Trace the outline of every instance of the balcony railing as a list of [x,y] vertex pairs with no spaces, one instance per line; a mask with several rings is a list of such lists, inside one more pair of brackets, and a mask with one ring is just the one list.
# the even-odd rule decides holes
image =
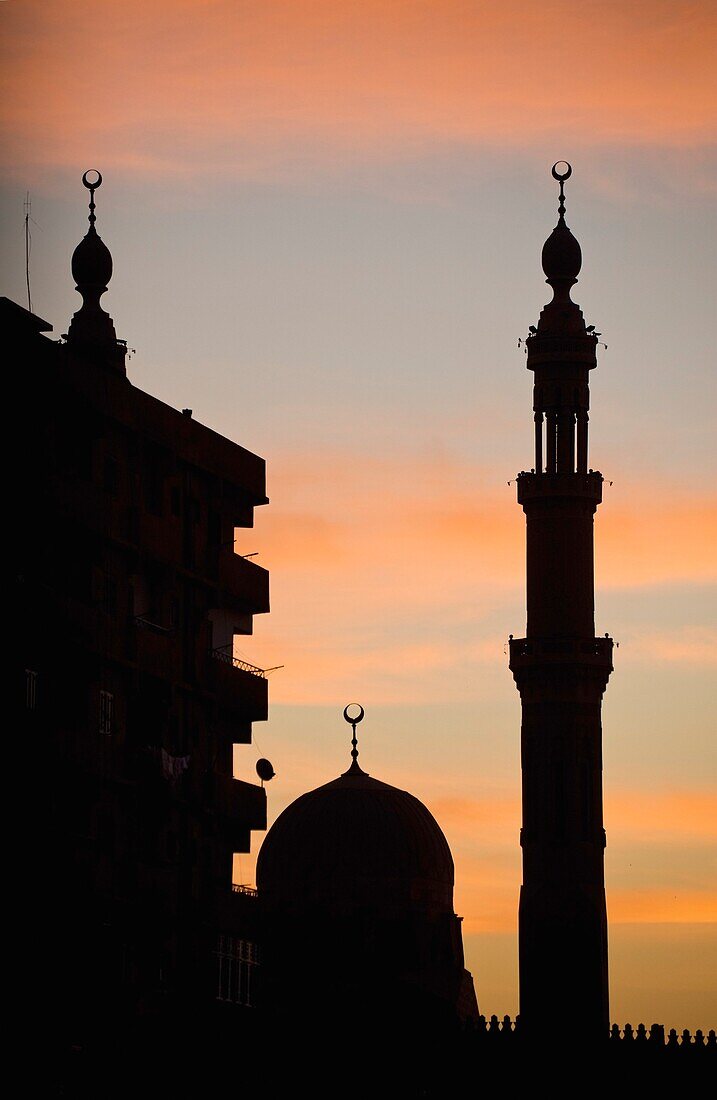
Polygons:
[[579,667],[585,670],[591,669],[602,678],[609,676],[613,666],[613,639],[609,637],[588,639],[532,638],[509,639],[510,660],[509,666],[513,673],[522,675],[524,670],[542,670],[541,675],[549,668]]
[[172,627],[166,627],[142,615],[134,615],[133,618],[135,625],[142,629],[148,630],[159,635],[170,635],[175,632]]
[[218,648],[211,651],[212,656],[215,658],[258,677],[266,679],[267,672],[272,670],[266,670],[235,657],[225,648]]
[[510,636],[509,645],[511,658],[534,657],[561,658],[586,657],[611,658],[613,647],[613,639],[609,637],[598,637],[591,639],[550,639],[536,638],[532,639],[522,638],[517,639]]
[[258,898],[258,891],[256,888],[241,884],[232,883],[232,893],[240,894],[252,898]]

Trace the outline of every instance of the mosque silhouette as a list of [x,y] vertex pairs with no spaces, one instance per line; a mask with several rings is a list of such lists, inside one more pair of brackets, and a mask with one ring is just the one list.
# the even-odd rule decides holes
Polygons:
[[[23,654],[19,665],[27,752],[40,743],[37,810],[28,827],[39,845],[49,835],[55,841],[42,885],[26,877],[30,931],[39,937],[45,927],[45,896],[54,898],[53,934],[61,949],[41,963],[46,999],[37,1017],[52,1085],[60,1095],[125,1095],[142,1074],[143,1093],[212,1095],[239,1082],[251,1093],[451,1097],[498,1073],[503,1084],[567,1083],[574,1063],[597,1082],[684,1083],[715,1060],[717,1037],[613,1024],[609,1013],[603,824],[601,703],[613,665],[613,639],[594,636],[593,525],[604,477],[588,466],[589,371],[595,368],[598,335],[570,296],[582,264],[581,248],[565,223],[565,185],[573,169],[561,161],[551,171],[559,186],[558,222],[544,245],[541,262],[553,295],[524,342],[533,376],[534,465],[516,479],[527,528],[527,626],[524,638],[509,638],[510,665],[521,699],[522,830],[523,877],[519,914],[520,1017],[486,1019],[464,961],[460,919],[453,910],[454,864],[440,825],[417,798],[376,778],[359,763],[358,735],[364,708],[352,703],[343,712],[353,731],[350,765],[342,775],[299,797],[279,815],[260,847],[256,889],[230,886],[232,853],[248,850],[252,832],[266,827],[267,760],[259,763],[261,785],[233,778],[232,746],[251,741],[251,722],[267,718],[267,671],[234,657],[234,637],[251,633],[253,615],[269,611],[268,573],[235,551],[235,531],[253,523],[253,508],[266,504],[263,460],[133,386],[126,374],[127,349],[100,303],[112,275],[112,257],[96,231],[95,199],[102,177],[89,171],[82,179],[90,194],[89,231],[72,256],[72,272],[84,303],[60,342],[46,338],[52,326],[18,304],[0,298],[6,340],[23,369],[27,449],[19,579]],[[44,640],[48,616],[63,647],[50,655]]]

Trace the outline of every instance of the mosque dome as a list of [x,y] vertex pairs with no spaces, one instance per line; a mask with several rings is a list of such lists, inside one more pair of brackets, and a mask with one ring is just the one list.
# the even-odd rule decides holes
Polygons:
[[[359,767],[356,728],[364,713],[359,704],[349,704],[343,716],[353,727],[351,767],[340,777],[300,796],[282,812],[268,833],[259,852],[256,874],[262,924],[262,1002],[279,1017],[329,1025],[351,1013],[352,1029],[359,1023],[373,1038],[396,1030],[397,1024],[426,1033],[478,1013],[471,975],[465,970],[460,919],[453,910],[454,863],[445,837],[429,810],[410,793],[373,778]],[[353,718],[349,712],[357,706],[360,713]]]
[[453,913],[454,864],[446,838],[429,810],[412,794],[372,778],[355,764],[338,778],[299,797],[281,814],[268,833],[261,848],[257,865],[257,884],[261,896],[271,905],[346,911],[358,907],[376,912],[409,909]]

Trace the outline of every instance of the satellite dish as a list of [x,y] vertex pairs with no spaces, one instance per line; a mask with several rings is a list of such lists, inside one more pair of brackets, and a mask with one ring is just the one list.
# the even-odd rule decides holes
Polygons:
[[262,758],[256,762],[256,773],[263,782],[271,780],[276,774],[271,763],[268,759]]

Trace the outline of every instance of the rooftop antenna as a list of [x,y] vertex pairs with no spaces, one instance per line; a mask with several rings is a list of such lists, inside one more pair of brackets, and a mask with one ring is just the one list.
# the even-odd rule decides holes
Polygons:
[[[358,764],[358,750],[357,745],[356,726],[364,719],[364,708],[359,704],[353,703],[347,705],[344,709],[343,714],[344,720],[352,726],[352,747],[351,751],[352,763],[348,773],[345,774],[358,773],[362,771]],[[351,715],[349,712],[356,708],[358,709],[358,714]]]
[[30,284],[29,263],[31,248],[31,235],[29,226],[31,210],[31,202],[29,198],[29,191],[27,191],[24,203],[24,219],[25,253],[26,281],[28,310],[31,314],[32,310]]

